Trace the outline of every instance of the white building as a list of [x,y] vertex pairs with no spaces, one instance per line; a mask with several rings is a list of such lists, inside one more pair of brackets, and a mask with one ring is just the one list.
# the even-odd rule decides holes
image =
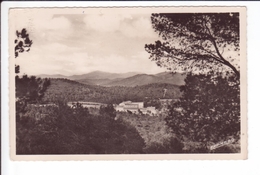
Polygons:
[[124,112],[130,111],[134,113],[140,113],[140,112],[144,114],[157,114],[157,109],[156,111],[155,107],[150,107],[144,108],[144,102],[136,102],[127,101],[120,103],[121,104],[115,106],[115,110],[117,111]]

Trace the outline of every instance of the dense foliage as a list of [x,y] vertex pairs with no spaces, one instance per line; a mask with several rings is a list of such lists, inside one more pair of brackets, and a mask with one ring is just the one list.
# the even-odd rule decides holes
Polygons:
[[238,141],[240,137],[240,86],[236,76],[227,76],[229,77],[206,75],[193,75],[189,74],[185,81],[187,85],[180,87],[183,94],[179,101],[169,106],[169,111],[166,120],[167,124],[178,137],[179,138],[184,141],[198,142],[198,147],[203,147],[205,152],[209,151],[208,146],[212,144],[227,140],[231,137]]
[[175,85],[167,84],[151,84],[142,86],[128,87],[118,87],[120,86],[112,87],[108,87],[89,85],[82,84],[71,80],[65,79],[51,79],[51,84],[47,91],[46,91],[45,95],[43,99],[46,102],[53,102],[58,100],[56,99],[61,99],[65,101],[86,101],[117,104],[123,101],[128,101],[126,100],[135,101],[143,101],[146,97],[157,98],[162,98],[164,93],[163,89],[167,88],[167,92],[165,98],[178,98],[180,95],[179,87]]
[[17,154],[133,154],[142,153],[144,145],[144,141],[134,127],[128,124],[121,119],[115,120],[115,113],[111,106],[103,107],[98,115],[94,115],[90,114],[87,108],[83,108],[80,104],[76,104],[72,107],[68,107],[66,104],[60,103],[56,106],[48,106],[44,108],[36,107],[38,106],[29,105],[25,114],[17,125],[17,139],[16,143],[17,147]]
[[151,18],[152,26],[162,39],[155,42],[155,44],[146,44],[145,48],[148,53],[150,53],[150,59],[156,61],[159,66],[164,66],[173,72],[184,71],[186,72],[191,71],[207,72],[209,70],[214,70],[215,73],[227,68],[235,73],[238,77],[240,76],[239,67],[236,62],[239,58],[239,44],[240,40],[239,29],[239,13],[165,13],[160,14],[152,14]]
[[46,91],[48,86],[50,85],[50,81],[49,79],[45,79],[37,78],[34,76],[28,77],[27,75],[23,75],[22,77],[17,76],[15,77],[16,89],[16,98],[19,99],[24,99],[32,103],[36,103],[40,101],[43,96],[45,91]]

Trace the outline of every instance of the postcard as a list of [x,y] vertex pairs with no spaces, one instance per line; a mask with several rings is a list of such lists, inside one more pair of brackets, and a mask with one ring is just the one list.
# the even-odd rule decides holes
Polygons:
[[10,149],[11,160],[34,160],[159,160],[222,160],[247,159],[247,98],[246,7],[186,7],[135,7],[25,8],[9,8],[9,47]]

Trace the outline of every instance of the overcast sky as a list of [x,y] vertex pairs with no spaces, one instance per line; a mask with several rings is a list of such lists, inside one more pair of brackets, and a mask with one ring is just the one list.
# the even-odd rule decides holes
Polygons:
[[87,73],[95,70],[119,73],[136,71],[151,74],[165,71],[166,69],[158,67],[155,62],[153,62],[149,59],[149,55],[144,48],[145,44],[153,43],[158,39],[158,35],[153,31],[150,20],[151,14],[138,13],[107,13],[101,10],[95,13],[86,11],[82,11],[79,13],[69,14],[61,11],[39,9],[35,10],[21,10],[15,12],[14,30],[19,30],[26,28],[33,42],[30,52],[20,54],[16,61],[21,67],[21,73],[25,73],[30,75],[47,74],[57,74],[70,75]]

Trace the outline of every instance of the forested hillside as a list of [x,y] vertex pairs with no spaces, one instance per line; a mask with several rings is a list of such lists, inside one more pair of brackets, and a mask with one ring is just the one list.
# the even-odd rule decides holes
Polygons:
[[[43,102],[54,102],[58,100],[67,101],[88,101],[106,103],[119,103],[126,100],[137,101],[143,101],[145,97],[157,98],[179,98],[180,96],[179,86],[168,84],[150,84],[141,86],[129,87],[122,87],[118,86],[110,87],[106,87],[82,84],[71,80],[65,79],[51,79],[50,87],[47,90],[43,98]],[[163,97],[164,89],[167,89],[167,92],[164,97]]]

